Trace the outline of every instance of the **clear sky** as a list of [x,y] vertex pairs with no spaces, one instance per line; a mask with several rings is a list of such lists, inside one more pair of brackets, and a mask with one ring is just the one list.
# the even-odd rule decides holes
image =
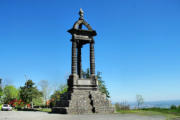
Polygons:
[[[95,51],[96,71],[101,71],[104,82],[105,81],[113,102],[126,100],[129,101],[135,101],[136,94],[140,94],[144,97],[145,101],[168,100],[175,100],[180,99],[180,12],[180,0],[0,0],[0,77],[17,87],[24,85],[25,81],[25,74],[36,83],[41,80],[48,80],[55,86],[58,84],[66,84],[66,79],[71,69],[71,44],[70,40],[71,36],[67,31],[68,29],[72,28],[73,24],[79,17],[78,13],[80,8],[83,8],[84,12],[84,17],[86,20],[98,34],[95,38]],[[89,67],[89,51],[88,46],[84,46],[82,54],[83,68],[85,69]]]

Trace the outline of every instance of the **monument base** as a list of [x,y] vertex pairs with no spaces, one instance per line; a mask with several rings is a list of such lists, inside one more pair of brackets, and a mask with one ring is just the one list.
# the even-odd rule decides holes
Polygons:
[[60,101],[57,102],[55,107],[52,108],[52,112],[56,113],[67,114],[78,114],[99,113],[112,113],[114,112],[114,108],[112,107],[111,102],[107,99],[105,94],[104,94],[99,91],[93,91],[77,90],[72,91],[74,92],[70,92],[70,91],[65,93],[60,96]]
[[85,78],[87,79],[83,78],[79,78],[79,76],[75,74],[73,76],[72,73],[69,77],[68,82],[68,91],[75,91],[80,90],[85,91],[83,90],[88,91],[97,91],[98,89],[97,84],[98,86],[98,81],[96,77],[97,76],[91,76],[91,78]]

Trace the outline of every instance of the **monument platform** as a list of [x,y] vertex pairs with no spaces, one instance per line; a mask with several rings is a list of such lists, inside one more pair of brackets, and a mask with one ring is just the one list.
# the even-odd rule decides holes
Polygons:
[[76,90],[72,92],[67,92],[61,95],[60,97],[60,101],[57,102],[56,107],[55,106],[52,110],[53,113],[72,114],[81,114],[98,113],[112,113],[114,112],[114,108],[112,107],[111,102],[107,99],[105,94],[104,94],[99,91],[88,91]]

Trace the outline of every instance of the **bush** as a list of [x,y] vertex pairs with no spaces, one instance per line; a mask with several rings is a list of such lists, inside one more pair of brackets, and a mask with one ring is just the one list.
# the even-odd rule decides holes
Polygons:
[[174,110],[178,108],[174,105],[171,105],[170,109]]
[[180,104],[177,108],[180,112]]

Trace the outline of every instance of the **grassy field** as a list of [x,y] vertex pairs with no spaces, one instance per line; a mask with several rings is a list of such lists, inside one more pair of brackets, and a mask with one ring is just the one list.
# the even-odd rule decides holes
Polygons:
[[117,113],[126,114],[131,114],[146,115],[150,116],[154,115],[158,115],[165,116],[166,118],[166,120],[180,120],[180,111],[178,110],[165,109],[159,108],[150,108],[148,109],[133,110],[123,110],[117,111]]

